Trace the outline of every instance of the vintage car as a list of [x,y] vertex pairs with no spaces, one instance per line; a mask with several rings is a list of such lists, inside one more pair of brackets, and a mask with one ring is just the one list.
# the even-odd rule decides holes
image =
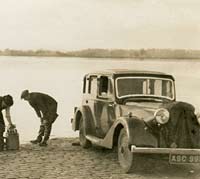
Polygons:
[[111,149],[117,146],[118,152],[118,159],[123,171],[128,172],[135,167],[134,156],[140,154],[164,154],[168,156],[169,162],[173,164],[182,163],[200,163],[200,115],[195,113],[195,108],[190,104],[183,102],[176,101],[175,84],[174,76],[167,74],[158,72],[146,71],[120,70],[109,70],[104,71],[91,73],[84,76],[83,85],[83,93],[82,106],[74,108],[74,117],[71,119],[73,131],[79,130],[79,136],[81,147],[88,148],[93,144]]

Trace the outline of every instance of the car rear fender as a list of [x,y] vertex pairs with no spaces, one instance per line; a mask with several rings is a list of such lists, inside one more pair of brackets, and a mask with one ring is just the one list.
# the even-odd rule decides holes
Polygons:
[[94,129],[94,124],[91,110],[90,109],[88,106],[83,106],[81,107],[76,109],[73,120],[72,125],[72,127],[74,131],[79,130],[80,119],[83,118],[83,120],[85,123],[86,134],[92,134]]

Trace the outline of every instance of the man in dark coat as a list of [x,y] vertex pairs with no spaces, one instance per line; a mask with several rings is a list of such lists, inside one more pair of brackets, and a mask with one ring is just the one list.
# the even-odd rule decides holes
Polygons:
[[4,148],[4,140],[3,135],[5,131],[5,124],[2,112],[2,110],[5,110],[6,114],[5,116],[6,116],[7,121],[9,125],[8,128],[11,128],[15,126],[12,123],[10,113],[10,108],[13,104],[13,100],[12,96],[8,95],[4,95],[6,96],[0,96],[0,150],[1,152]]
[[35,92],[31,92],[31,94],[28,90],[24,90],[21,95],[21,99],[23,99],[29,102],[29,103],[34,109],[38,117],[40,118],[41,122],[41,123],[38,136],[36,140],[29,141],[34,144],[40,143],[38,144],[41,146],[47,146],[47,142],[51,133],[52,125],[58,116],[57,111],[57,103],[55,99],[54,99],[50,96],[46,94]]

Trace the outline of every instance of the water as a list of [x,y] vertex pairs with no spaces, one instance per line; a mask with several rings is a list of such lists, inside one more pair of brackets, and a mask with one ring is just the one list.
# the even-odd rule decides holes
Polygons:
[[114,60],[112,59],[98,59],[76,58],[64,58],[44,57],[40,58],[36,57],[0,57],[0,80],[1,82],[0,95],[11,94],[14,98],[15,105],[11,109],[12,120],[17,126],[20,136],[21,143],[24,143],[36,137],[40,123],[34,111],[27,102],[20,99],[21,92],[25,89],[29,89],[31,91],[44,92],[54,97],[58,102],[58,110],[59,116],[53,126],[51,137],[71,137],[78,136],[77,132],[72,131],[70,120],[73,115],[73,110],[75,106],[79,106],[81,102],[82,81],[84,74],[97,70],[102,70],[115,68],[126,69],[149,70],[165,72],[173,75],[176,80],[176,84],[177,100],[185,101],[191,103],[200,110],[200,61],[190,60],[185,60],[180,62],[176,60],[161,60],[163,61],[155,60],[141,60],[119,59]]

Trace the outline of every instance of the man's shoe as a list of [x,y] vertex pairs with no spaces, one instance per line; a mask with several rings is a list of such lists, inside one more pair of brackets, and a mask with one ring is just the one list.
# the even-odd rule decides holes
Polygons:
[[43,142],[39,143],[39,146],[44,147],[48,146],[47,145],[47,143],[46,142]]
[[36,139],[37,140],[33,140],[29,141],[33,144],[37,144],[41,142],[40,141]]

